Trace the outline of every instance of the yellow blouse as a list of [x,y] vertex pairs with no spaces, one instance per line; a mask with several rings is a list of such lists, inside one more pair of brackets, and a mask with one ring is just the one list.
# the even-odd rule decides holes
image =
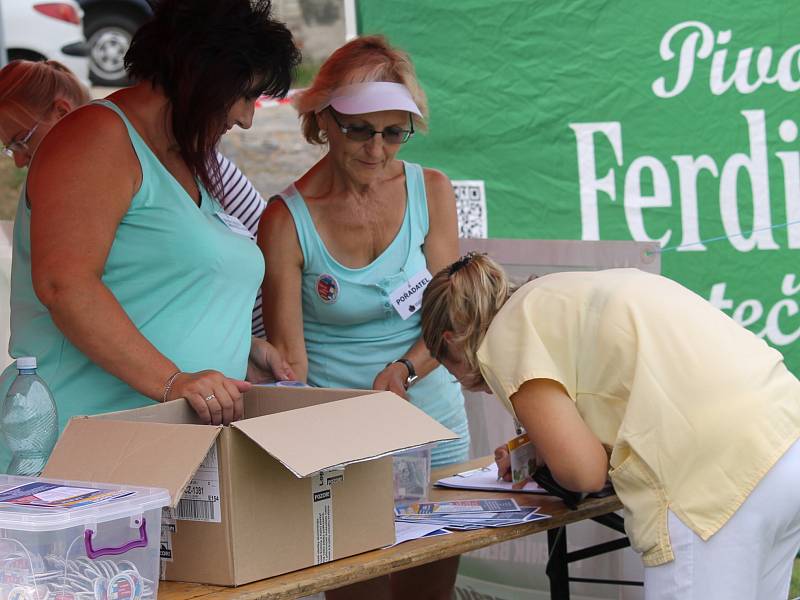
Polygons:
[[478,351],[479,366],[489,386],[513,413],[510,398],[524,382],[538,378],[554,379],[565,388],[585,422],[603,443],[612,447],[610,477],[625,508],[626,529],[634,549],[641,553],[646,566],[658,565],[673,560],[667,527],[667,508],[706,541],[732,516],[763,476],[800,435],[800,383],[786,368],[781,354],[699,296],[667,278],[631,269],[615,269],[607,271],[556,273],[531,281],[514,294],[494,319]]

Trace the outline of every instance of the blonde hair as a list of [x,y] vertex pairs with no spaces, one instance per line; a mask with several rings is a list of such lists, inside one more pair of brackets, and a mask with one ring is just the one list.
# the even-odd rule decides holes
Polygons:
[[469,253],[436,274],[426,288],[423,297],[421,313],[423,340],[431,355],[439,361],[448,357],[448,344],[444,337],[446,331],[452,332],[450,343],[462,352],[468,368],[467,375],[460,382],[469,389],[479,386],[483,381],[476,355],[491,322],[514,290],[501,266],[485,254]]
[[412,114],[415,130],[426,131],[427,103],[425,95],[417,80],[413,65],[409,57],[405,52],[390,45],[386,38],[380,35],[373,35],[356,38],[337,49],[323,64],[310,87],[295,97],[293,104],[298,111],[305,139],[311,144],[325,144],[327,140],[320,130],[316,116],[316,109],[328,101],[334,89],[351,84],[382,81],[402,84],[407,87],[423,118]]
[[50,113],[55,100],[62,99],[69,101],[74,108],[89,102],[91,98],[88,90],[68,68],[57,61],[51,60],[36,62],[24,60],[14,60],[0,70],[0,111],[15,109],[36,119],[46,118]]

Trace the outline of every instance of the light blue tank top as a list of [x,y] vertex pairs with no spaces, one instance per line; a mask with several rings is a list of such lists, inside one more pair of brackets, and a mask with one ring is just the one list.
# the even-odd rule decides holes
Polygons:
[[[313,386],[370,389],[377,374],[390,362],[402,356],[421,336],[421,322],[419,313],[404,321],[390,304],[389,295],[427,266],[422,247],[428,231],[428,211],[423,172],[419,165],[404,162],[407,194],[406,211],[400,231],[382,254],[366,267],[354,269],[346,267],[333,258],[318,235],[305,201],[294,185],[280,194],[293,217],[304,259],[302,279],[302,302],[305,339],[309,365],[308,382]],[[462,437],[458,440],[441,443],[433,450],[433,462],[436,466],[466,460],[468,456],[469,436],[463,396],[459,385],[443,367],[439,367],[409,389],[409,398],[413,404]]]
[[[201,184],[201,203],[199,207],[155,156],[119,108],[109,101],[100,101],[123,119],[142,170],[142,183],[118,227],[107,260],[102,279],[142,334],[181,370],[190,372],[213,368],[233,378],[244,378],[250,346],[250,321],[253,303],[264,272],[263,256],[250,238],[232,233],[215,214],[223,209]],[[30,244],[30,211],[23,188],[14,228],[11,292],[11,334],[9,349],[11,357],[37,356],[39,373],[54,393],[62,429],[70,417],[139,407],[153,402],[95,364],[64,337],[34,293],[31,277]],[[0,376],[0,398],[4,396],[17,371],[13,364]],[[9,462],[6,448],[0,459],[0,469]]]

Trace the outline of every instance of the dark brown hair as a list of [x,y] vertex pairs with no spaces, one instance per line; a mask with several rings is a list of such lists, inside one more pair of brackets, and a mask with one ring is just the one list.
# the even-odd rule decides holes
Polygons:
[[155,4],[154,17],[138,30],[125,57],[125,66],[132,79],[149,81],[163,89],[171,104],[173,134],[180,148],[181,156],[195,175],[211,192],[218,192],[220,185],[219,164],[212,157],[221,136],[229,110],[238,99],[256,97],[263,93],[276,97],[284,97],[289,91],[294,71],[300,61],[300,53],[294,43],[291,33],[284,24],[273,19],[270,0],[161,0]]

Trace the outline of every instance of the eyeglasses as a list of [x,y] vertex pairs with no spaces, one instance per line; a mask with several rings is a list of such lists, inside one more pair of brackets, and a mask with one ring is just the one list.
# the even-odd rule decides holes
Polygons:
[[30,150],[28,146],[29,141],[35,132],[40,122],[37,122],[27,133],[22,139],[13,141],[7,146],[4,145],[2,149],[2,153],[7,156],[13,158],[15,153],[30,153]]
[[409,116],[410,125],[411,129],[409,130],[396,126],[390,126],[380,131],[378,131],[368,125],[352,125],[346,126],[341,123],[337,117],[336,111],[329,107],[329,111],[340,130],[347,138],[354,141],[363,142],[370,140],[377,134],[381,134],[384,141],[388,144],[402,144],[408,141],[414,132],[413,123],[413,119]]

